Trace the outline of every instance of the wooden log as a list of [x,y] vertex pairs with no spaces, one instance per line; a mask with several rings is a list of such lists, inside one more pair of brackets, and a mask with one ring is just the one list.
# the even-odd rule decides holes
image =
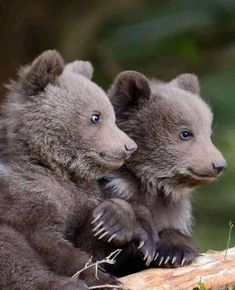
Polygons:
[[[210,251],[206,254],[202,254],[193,264],[179,268],[169,269],[150,269],[121,278],[120,280],[124,283],[125,289],[132,290],[171,290],[176,290],[217,289],[229,289],[225,287],[235,285],[235,247],[228,250],[226,258],[225,257],[225,251],[215,252]],[[201,288],[199,287],[201,282]]]

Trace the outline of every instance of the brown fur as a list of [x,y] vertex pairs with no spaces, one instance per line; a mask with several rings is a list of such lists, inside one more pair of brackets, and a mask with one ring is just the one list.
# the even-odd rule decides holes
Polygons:
[[[85,222],[93,210],[104,198],[99,188],[96,180],[122,165],[136,147],[135,143],[115,125],[115,118],[112,106],[104,92],[96,85],[88,79],[92,74],[91,64],[83,62],[83,69],[76,70],[76,62],[65,67],[61,56],[55,51],[46,51],[41,55],[30,65],[21,69],[17,82],[12,82],[3,111],[5,115],[1,123],[2,159],[0,166],[0,182],[1,186],[0,203],[0,289],[5,290],[52,290],[83,290],[90,286],[102,284],[118,284],[115,278],[98,270],[99,281],[95,276],[95,268],[84,271],[78,280],[71,279],[72,275],[82,268],[88,262],[90,255],[73,245],[74,235]],[[100,112],[101,120],[95,124],[90,121],[94,112]]]
[[[109,92],[110,97],[115,109],[120,128],[136,141],[138,148],[126,165],[109,178],[106,187],[108,196],[119,198],[128,201],[136,215],[136,219],[132,218],[128,220],[128,214],[117,215],[118,208],[108,215],[116,215],[116,224],[122,224],[121,232],[117,230],[115,239],[123,244],[123,253],[116,271],[116,275],[123,275],[145,268],[144,263],[138,262],[136,249],[132,255],[125,243],[131,241],[145,242],[141,249],[147,266],[152,261],[151,266],[163,266],[174,267],[190,263],[197,255],[197,249],[191,237],[191,192],[195,186],[213,181],[222,173],[226,166],[226,162],[221,154],[211,142],[212,113],[208,105],[199,97],[200,87],[196,76],[188,74],[181,75],[169,83],[165,83],[155,80],[149,80],[139,73],[129,71],[121,73],[116,79]],[[94,218],[100,216],[96,224],[102,222],[104,230],[108,232],[103,239],[107,241],[114,232],[107,224],[105,213],[110,209],[109,201],[105,201],[94,212]],[[187,129],[191,134],[189,140],[182,140],[181,133]],[[147,235],[148,239],[143,235],[136,235],[136,227],[138,228],[142,223],[142,229]],[[155,243],[146,243],[154,237]],[[119,205],[121,211],[128,207]]]

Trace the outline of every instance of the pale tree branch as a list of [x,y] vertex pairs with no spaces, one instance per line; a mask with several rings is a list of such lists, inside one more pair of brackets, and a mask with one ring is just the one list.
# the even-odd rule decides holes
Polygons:
[[179,268],[169,269],[151,269],[124,277],[119,280],[124,284],[124,289],[135,290],[159,290],[157,289],[172,290],[213,289],[233,289],[228,287],[234,285],[235,285],[235,247],[227,250],[227,255],[225,260],[225,251],[218,251],[220,252],[210,251],[200,256],[193,264]]

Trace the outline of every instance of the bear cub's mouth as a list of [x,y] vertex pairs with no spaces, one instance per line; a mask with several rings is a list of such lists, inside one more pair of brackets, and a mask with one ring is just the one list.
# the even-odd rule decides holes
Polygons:
[[210,172],[212,173],[199,173],[195,171],[191,168],[188,168],[188,170],[191,176],[192,174],[192,177],[196,177],[198,179],[215,179],[219,176],[217,174]]
[[129,157],[124,153],[112,153],[104,152],[100,152],[99,155],[101,158],[108,162],[123,162]]

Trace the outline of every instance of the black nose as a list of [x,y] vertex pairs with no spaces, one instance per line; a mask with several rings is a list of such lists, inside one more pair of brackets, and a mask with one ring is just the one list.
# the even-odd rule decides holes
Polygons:
[[125,146],[126,151],[130,154],[132,154],[136,151],[137,147],[136,143],[132,142],[133,143],[130,143],[126,145]]
[[227,166],[227,164],[225,160],[221,160],[219,161],[213,162],[213,168],[217,170],[218,174],[225,170]]

